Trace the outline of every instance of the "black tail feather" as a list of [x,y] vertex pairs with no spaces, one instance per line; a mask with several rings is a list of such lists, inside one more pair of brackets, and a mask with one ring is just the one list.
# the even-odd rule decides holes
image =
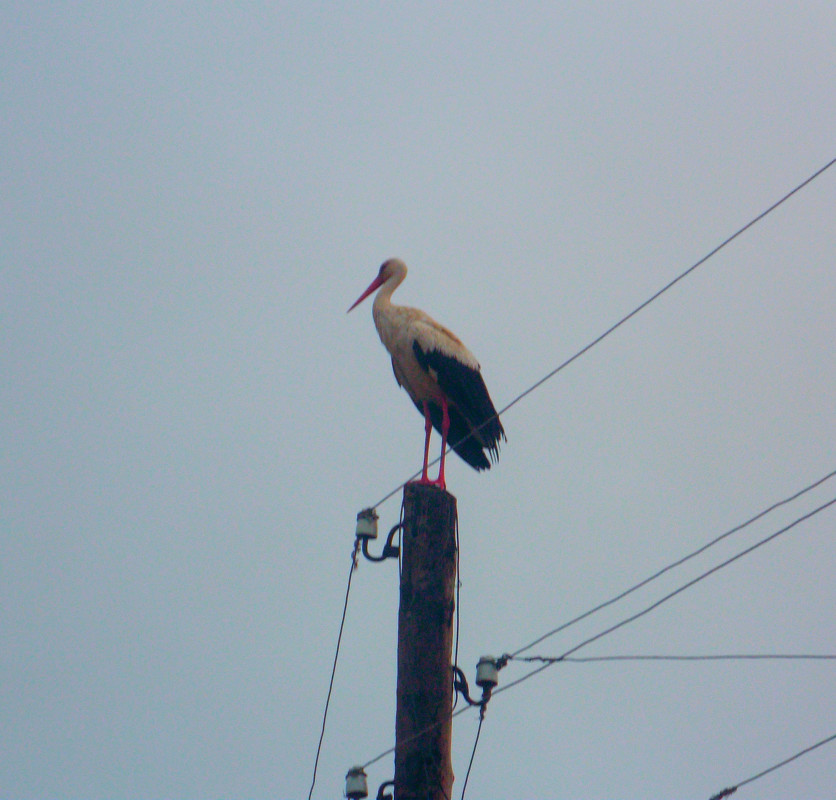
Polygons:
[[[454,407],[448,407],[448,412],[450,423],[448,434],[448,443],[456,453],[460,457],[469,465],[478,471],[491,469],[491,462],[485,452],[486,446],[479,440],[486,437],[478,435],[483,432],[474,432],[464,416]],[[428,405],[431,421],[436,431],[441,435],[443,413],[441,407],[430,401]],[[496,460],[498,456],[498,442],[494,442],[487,449],[492,459]],[[416,403],[416,407],[423,416],[423,410],[421,405]],[[489,428],[490,424],[484,427]]]
[[[420,366],[435,378],[449,400],[448,407],[450,422],[448,442],[462,459],[477,470],[490,469],[491,461],[498,459],[500,439],[505,439],[505,434],[481,374],[480,370],[438,350],[423,350],[418,342],[413,341],[413,351]],[[440,405],[430,402],[429,407],[432,424],[437,431],[441,433],[442,411]],[[422,405],[416,402],[416,406],[423,416]]]

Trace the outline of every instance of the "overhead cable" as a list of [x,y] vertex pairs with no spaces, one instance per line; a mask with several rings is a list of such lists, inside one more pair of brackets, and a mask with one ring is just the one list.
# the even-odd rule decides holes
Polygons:
[[679,655],[657,654],[616,654],[610,655],[583,657],[567,656],[535,656],[515,657],[516,661],[552,663],[560,662],[571,663],[617,662],[634,661],[660,661],[683,662],[714,661],[754,661],[799,660],[813,661],[820,660],[836,660],[836,654],[694,654]]
[[778,501],[741,523],[718,536],[704,545],[661,569],[622,592],[540,636],[531,642],[513,652],[510,657],[515,657],[555,634],[564,630],[603,609],[617,602],[630,594],[652,582],[666,573],[700,554],[737,532],[745,528],[776,509],[797,499],[836,475],[836,469],[827,474],[788,497]]
[[[836,497],[814,509],[794,521],[701,574],[661,598],[650,605],[615,624],[586,639],[563,653],[562,658],[567,657],[590,644],[601,639],[617,630],[642,617],[674,597],[758,548],[774,540],[791,529],[836,503]],[[524,682],[530,678],[557,663],[561,659],[557,659],[543,664],[515,681],[505,684],[494,691],[494,695],[498,694]],[[504,658],[511,659],[510,655]]]
[[[589,638],[566,651],[560,656],[546,662],[521,677],[493,690],[494,696],[521,684],[559,662],[564,661],[571,655],[592,642],[596,641],[643,616],[672,598],[716,572],[790,530],[801,523],[836,503],[836,498],[833,499],[802,516],[775,532],[691,580],[644,609]],[[403,746],[438,726],[448,719],[446,715],[434,723],[398,744]],[[396,750],[396,745],[383,751],[362,765],[364,770]],[[450,718],[454,718],[469,710],[471,706],[466,706],[450,714]],[[506,662],[514,658],[513,654],[507,654],[498,659]]]
[[360,545],[360,539],[356,538],[353,548],[343,610],[336,645],[334,658],[321,726],[321,730],[313,770],[312,781],[307,799],[310,800],[315,786],[318,763],[320,756],[325,730],[328,711],[334,683],[340,648],[341,640],[345,623],[352,578],[357,565],[357,558]]
[[803,756],[819,747],[836,740],[836,734],[833,734],[800,751],[776,764],[731,787],[724,789],[711,797],[710,800],[721,800],[733,794],[742,786],[749,784]]
[[[750,228],[763,219],[794,195],[817,178],[836,163],[834,158],[792,189],[771,205],[732,234],[692,265],[669,282],[643,302],[613,324],[602,333],[518,395],[509,403],[475,429],[474,433],[491,422],[494,418],[499,417],[527,396],[598,344],[621,326],[632,318]],[[420,469],[373,505],[375,509],[396,494],[407,483],[422,474]],[[430,466],[440,461],[440,456],[430,462]]]
[[483,722],[484,722],[484,708],[480,713],[479,722],[469,762],[463,784],[460,800],[464,800],[468,781],[470,776],[478,744]]

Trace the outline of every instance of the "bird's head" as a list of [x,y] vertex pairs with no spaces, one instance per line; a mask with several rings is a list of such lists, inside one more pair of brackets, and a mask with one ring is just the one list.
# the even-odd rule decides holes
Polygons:
[[395,258],[391,258],[383,262],[376,277],[367,288],[348,310],[349,313],[373,292],[391,279],[395,278],[395,285],[398,285],[405,277],[408,269],[402,260]]

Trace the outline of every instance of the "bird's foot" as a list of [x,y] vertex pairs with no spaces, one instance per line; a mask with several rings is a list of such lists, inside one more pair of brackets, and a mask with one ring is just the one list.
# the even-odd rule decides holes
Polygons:
[[446,490],[446,484],[443,477],[439,477],[438,479],[434,481],[429,479],[428,476],[424,475],[419,479],[413,482],[419,485],[430,486],[438,488],[442,490]]

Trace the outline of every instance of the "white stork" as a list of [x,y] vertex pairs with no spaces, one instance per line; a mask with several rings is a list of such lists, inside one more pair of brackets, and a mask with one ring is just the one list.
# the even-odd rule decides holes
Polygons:
[[[389,259],[382,264],[377,276],[349,310],[353,309],[374,291],[380,289],[373,303],[373,318],[381,340],[391,356],[394,373],[398,384],[404,388],[425,420],[425,439],[423,468],[420,483],[445,488],[444,467],[448,440],[456,453],[476,470],[490,469],[490,462],[484,450],[495,460],[498,456],[500,436],[505,440],[505,434],[480,372],[480,366],[475,357],[454,334],[420,310],[392,304],[391,296],[407,275],[407,266],[400,259]],[[430,481],[427,474],[430,437],[432,426],[442,434],[441,458],[437,481]]]

